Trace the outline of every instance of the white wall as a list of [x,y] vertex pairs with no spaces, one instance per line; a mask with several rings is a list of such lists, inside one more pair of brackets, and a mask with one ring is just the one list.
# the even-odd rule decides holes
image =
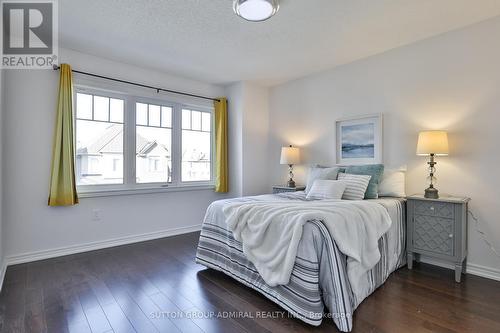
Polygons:
[[[500,186],[500,174],[498,170],[500,163],[499,147],[500,99],[500,19],[496,18],[458,31],[446,34],[331,70],[304,78],[276,87],[271,91],[270,106],[270,142],[269,165],[271,182],[286,181],[286,168],[278,165],[280,145],[293,144],[303,148],[305,163],[335,164],[335,119],[373,113],[384,113],[384,159],[387,166],[408,165],[407,190],[409,194],[423,191],[426,186],[426,159],[415,155],[417,133],[424,129],[444,129],[450,132],[451,153],[449,157],[438,158],[438,188],[441,192],[472,197],[471,208],[480,219],[482,227],[497,249],[500,249],[500,231],[498,198]],[[500,275],[500,258],[495,257],[469,223],[469,267]],[[304,168],[299,169],[297,179],[304,183]]]
[[228,155],[230,156],[229,167],[229,188],[231,196],[237,197],[242,196],[243,188],[243,181],[242,177],[243,169],[243,116],[244,112],[243,89],[243,83],[236,83],[226,87],[226,95],[228,99],[228,134],[229,138],[228,143]]
[[263,166],[267,165],[268,149],[269,121],[269,89],[250,83],[245,83],[244,97],[245,111],[243,121],[243,145],[242,149],[243,153],[243,194],[244,196],[268,193],[272,188],[268,182],[267,172]]
[[3,218],[3,162],[2,158],[3,142],[4,142],[3,135],[4,134],[3,127],[4,98],[4,91],[3,93],[4,85],[4,70],[0,68],[0,288],[1,288],[3,281],[5,265],[4,256],[5,253],[4,248]]
[[[82,199],[78,207],[52,208],[47,206],[48,185],[50,176],[50,163],[58,81],[58,71],[36,70],[28,71],[12,70],[6,72],[5,91],[7,97],[4,118],[4,159],[2,163],[4,170],[4,218],[5,254],[11,259],[22,260],[29,257],[22,255],[42,252],[58,248],[73,247],[106,240],[193,226],[200,225],[205,211],[210,202],[226,197],[210,190]],[[222,87],[180,78],[62,49],[60,53],[62,61],[70,64],[76,69],[168,88],[211,96],[223,96],[225,91]],[[102,221],[92,221],[92,209],[101,209]],[[75,81],[80,79],[75,74]]]
[[232,196],[245,196],[269,193],[270,187],[266,171],[263,167],[267,165],[269,124],[269,89],[249,82],[238,82],[227,87],[226,92],[229,99],[229,135],[231,139],[229,143],[229,153],[232,158],[233,163],[230,167],[230,184]]

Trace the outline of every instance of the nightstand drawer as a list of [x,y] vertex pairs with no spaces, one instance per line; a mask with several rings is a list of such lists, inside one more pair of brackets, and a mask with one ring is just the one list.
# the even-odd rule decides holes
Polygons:
[[305,186],[298,185],[298,186],[291,188],[293,187],[291,187],[276,185],[277,186],[273,186],[273,194],[285,193],[292,192],[302,191],[305,190]]
[[454,218],[454,203],[432,202],[428,201],[416,200],[415,203],[415,214],[422,215],[434,216],[443,218],[452,219]]
[[413,248],[417,250],[422,250],[450,256],[454,256],[454,220],[450,219],[426,215],[419,215],[415,214],[414,219]]
[[282,188],[273,188],[273,193],[275,194],[282,193],[295,192],[295,190],[294,189]]

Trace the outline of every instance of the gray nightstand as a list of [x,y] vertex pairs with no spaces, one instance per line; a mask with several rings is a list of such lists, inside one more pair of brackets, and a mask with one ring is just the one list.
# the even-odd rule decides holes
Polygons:
[[302,191],[305,190],[305,186],[288,187],[286,186],[275,185],[274,187],[273,185],[273,194],[281,193],[290,192]]
[[457,197],[444,197],[437,199],[428,199],[421,195],[414,195],[407,198],[407,240],[408,268],[412,269],[414,254],[423,255],[435,258],[453,263],[455,267],[455,278],[456,282],[460,282],[461,278],[461,272],[465,273],[465,269],[467,250],[467,215],[469,198]]

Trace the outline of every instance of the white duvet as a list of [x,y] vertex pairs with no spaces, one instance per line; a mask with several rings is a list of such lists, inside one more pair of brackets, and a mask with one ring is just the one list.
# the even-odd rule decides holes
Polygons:
[[245,255],[254,265],[265,282],[270,286],[285,285],[289,282],[297,252],[297,248],[302,235],[303,224],[311,220],[321,220],[327,228],[340,251],[347,256],[347,274],[352,290],[355,295],[362,293],[361,277],[368,271],[375,266],[380,259],[380,253],[378,249],[378,241],[382,235],[386,233],[390,227],[392,222],[387,210],[381,205],[375,202],[363,201],[322,200],[305,202],[235,202],[226,204],[223,209],[228,227],[234,234],[234,238],[241,242]]

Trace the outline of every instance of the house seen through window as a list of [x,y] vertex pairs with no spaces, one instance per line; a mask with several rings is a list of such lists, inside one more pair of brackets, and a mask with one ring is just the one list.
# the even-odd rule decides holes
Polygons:
[[141,183],[164,182],[171,182],[172,156],[171,157],[172,145],[172,121],[172,108],[158,105],[140,103],[136,103],[136,182]]
[[210,180],[211,176],[211,124],[212,122],[210,113],[184,109],[182,111],[182,181],[197,181]]
[[85,94],[77,94],[76,105],[76,177],[77,185],[118,184],[123,184],[123,168],[118,166],[119,161],[123,161],[124,115],[124,100]]

